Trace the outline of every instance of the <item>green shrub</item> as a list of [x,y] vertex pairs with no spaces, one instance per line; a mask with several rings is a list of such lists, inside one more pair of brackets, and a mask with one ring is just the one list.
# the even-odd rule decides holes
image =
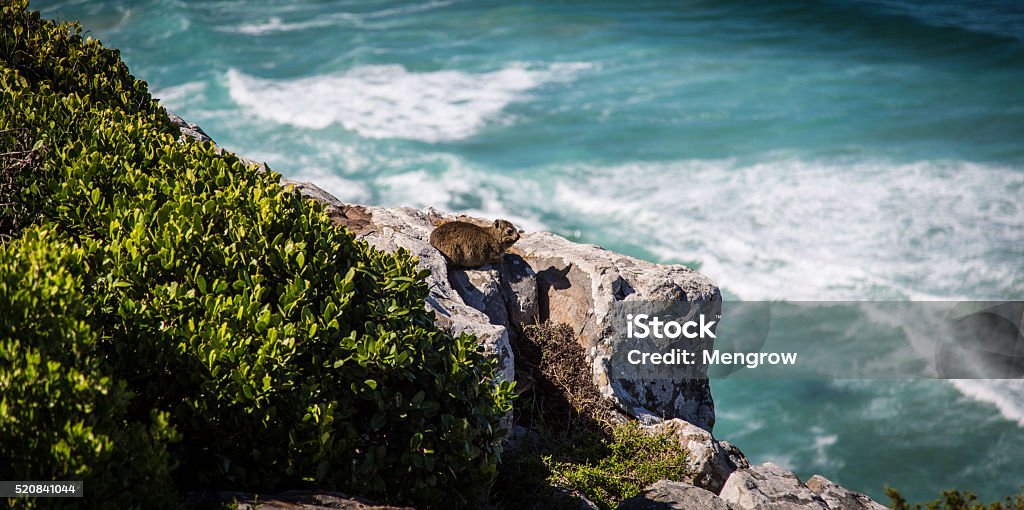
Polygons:
[[979,501],[974,493],[968,491],[952,490],[943,491],[942,496],[932,501],[911,506],[897,489],[887,487],[885,491],[890,500],[890,508],[897,510],[1018,510],[1024,510],[1024,486],[1017,495],[1004,497],[1004,501],[985,504]]
[[[140,421],[127,418],[127,409],[132,396],[123,382],[111,379],[93,353],[99,337],[89,324],[81,290],[86,285],[89,253],[96,249],[95,242],[82,247],[55,240],[52,233],[33,228],[0,252],[0,366],[0,451],[5,462],[0,467],[0,478],[11,480],[83,480],[89,499],[114,508],[152,508],[173,507],[176,502],[170,487],[170,462],[165,447],[177,437],[165,413],[154,412]],[[75,507],[79,499],[55,499],[47,502]],[[15,500],[29,508],[41,503],[37,498]]]
[[574,489],[585,495],[601,508],[612,509],[621,501],[639,494],[642,489],[659,480],[681,480],[686,473],[685,466],[686,451],[672,434],[651,435],[632,422],[615,427],[611,441],[607,443],[609,454],[595,461],[574,462],[570,461],[555,461],[550,456],[544,459],[551,472],[551,480],[558,486]]
[[[34,168],[20,173],[17,200],[31,210],[38,225],[26,231],[49,239],[52,248],[83,246],[75,316],[91,341],[70,339],[61,322],[45,319],[61,314],[59,306],[5,334],[0,340],[29,346],[43,338],[81,350],[66,368],[81,371],[98,388],[110,388],[110,422],[124,424],[127,439],[111,436],[105,448],[122,452],[130,447],[134,424],[155,424],[154,463],[166,446],[166,461],[152,476],[170,473],[180,489],[239,489],[268,491],[305,486],[339,489],[397,502],[475,506],[493,481],[501,437],[500,420],[509,407],[510,385],[491,383],[495,367],[471,336],[450,337],[438,331],[425,304],[425,275],[406,251],[390,255],[372,249],[330,221],[320,206],[279,185],[280,175],[246,167],[232,154],[219,154],[211,144],[178,144],[164,114],[115,56],[95,43],[61,35],[76,30],[40,20],[20,2],[3,7],[3,38],[20,25],[13,48],[32,48],[33,53],[4,53],[0,62],[0,129],[31,132],[31,146],[42,148]],[[11,469],[69,472],[58,458],[35,451],[12,468],[0,467],[0,479]],[[24,242],[3,243],[0,251],[15,261]],[[23,421],[17,427],[51,428],[58,423]],[[61,260],[41,258],[45,273]],[[24,307],[39,296],[12,304],[15,314]],[[68,455],[91,459],[75,447]],[[38,269],[19,266],[10,274]],[[35,294],[55,292],[41,285]],[[68,71],[69,57],[80,66]],[[26,386],[24,377],[9,384]]]
[[175,131],[159,104],[150,97],[147,83],[135,79],[121,60],[119,50],[103,48],[97,39],[81,37],[82,27],[77,23],[56,24],[41,18],[39,12],[27,10],[28,0],[6,0],[0,8],[3,26],[0,36],[0,55],[7,67],[17,70],[22,77],[34,83],[47,83],[56,93],[86,95],[94,103],[112,107],[131,114],[138,113],[161,114],[164,118],[160,125],[163,132]]

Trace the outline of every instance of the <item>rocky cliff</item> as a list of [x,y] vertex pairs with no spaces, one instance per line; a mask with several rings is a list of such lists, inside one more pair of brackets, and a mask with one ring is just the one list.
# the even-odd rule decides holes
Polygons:
[[[771,463],[751,467],[739,448],[712,436],[715,414],[709,383],[702,367],[692,367],[675,379],[625,380],[612,378],[607,365],[620,346],[621,335],[611,334],[612,311],[617,304],[633,302],[685,302],[694,313],[718,313],[722,299],[718,287],[708,278],[684,266],[655,264],[615,253],[593,245],[578,244],[547,232],[525,232],[500,264],[470,269],[448,269],[442,256],[428,242],[430,231],[441,222],[457,219],[486,224],[486,220],[449,214],[432,209],[390,208],[344,203],[311,183],[284,180],[284,184],[323,204],[332,219],[378,249],[392,251],[403,248],[416,255],[422,268],[430,269],[428,305],[435,311],[437,325],[453,334],[472,333],[499,363],[501,378],[515,380],[512,343],[526,325],[547,321],[570,325],[583,348],[593,372],[593,383],[603,395],[612,399],[625,415],[636,417],[652,432],[670,432],[688,450],[685,481],[656,483],[636,497],[623,502],[620,509],[662,508],[756,510],[780,509],[853,510],[886,508],[864,496],[847,490],[818,475],[803,483],[791,472]],[[286,497],[231,495],[241,503],[259,499],[262,508],[294,508],[295,498],[305,499],[304,508],[369,508],[368,503],[335,495],[300,494]],[[182,140],[212,141],[200,128],[172,114],[172,120],[182,129]],[[329,505],[313,503],[326,498],[333,502]]]
[[329,216],[378,249],[391,251],[404,247],[418,257],[421,267],[431,270],[429,305],[435,310],[438,324],[453,334],[472,332],[501,363],[503,375],[511,380],[514,375],[510,341],[524,325],[547,321],[570,325],[589,356],[595,383],[603,395],[611,398],[631,416],[679,418],[710,431],[714,423],[714,409],[706,374],[699,367],[675,381],[655,380],[620,381],[609,376],[608,361],[616,349],[620,336],[610,334],[611,311],[615,301],[687,301],[697,310],[707,308],[709,314],[722,299],[718,288],[706,277],[684,266],[654,264],[605,250],[597,246],[577,244],[547,232],[525,232],[500,264],[471,269],[448,269],[442,256],[427,242],[431,230],[441,222],[457,219],[488,224],[485,220],[447,214],[433,209],[386,208],[342,203],[311,183],[287,182],[302,193],[326,205]]

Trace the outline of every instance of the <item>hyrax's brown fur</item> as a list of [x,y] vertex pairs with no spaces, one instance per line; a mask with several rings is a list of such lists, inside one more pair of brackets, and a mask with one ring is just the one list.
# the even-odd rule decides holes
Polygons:
[[482,227],[469,222],[455,221],[442,224],[435,228],[429,237],[430,244],[442,253],[452,267],[475,267],[500,262],[502,256],[506,250],[519,240],[519,232],[510,221],[498,219],[489,227]]

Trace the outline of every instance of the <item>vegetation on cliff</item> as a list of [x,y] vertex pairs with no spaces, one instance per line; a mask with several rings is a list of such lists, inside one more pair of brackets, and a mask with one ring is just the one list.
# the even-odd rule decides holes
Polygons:
[[986,504],[978,500],[976,495],[969,491],[961,491],[956,489],[944,491],[941,497],[931,501],[912,505],[907,502],[900,492],[896,489],[890,487],[886,489],[886,494],[890,500],[890,507],[894,510],[1024,510],[1024,487],[1017,495],[1005,497],[1003,501],[997,501]]
[[570,326],[546,323],[538,326],[527,326],[514,345],[517,379],[525,382],[515,407],[516,423],[529,432],[518,448],[506,456],[499,468],[499,479],[492,494],[492,500],[497,508],[537,509],[580,508],[570,495],[579,493],[604,509],[616,508],[620,501],[636,495],[645,487],[659,480],[681,480],[686,473],[685,460],[686,452],[677,438],[668,434],[652,434],[617,413],[613,404],[600,394],[592,382],[592,372],[584,352]]
[[176,129],[142,83],[131,76],[116,52],[82,36],[79,26],[44,21],[21,0],[0,6],[0,220],[0,439],[0,478],[11,480],[84,480],[88,498],[47,501],[107,508],[174,507],[183,491],[207,488],[268,491],[307,486],[352,491],[387,501],[472,506],[486,493],[495,473],[501,435],[498,423],[510,405],[510,386],[490,384],[495,369],[470,336],[451,337],[437,330],[425,305],[425,278],[407,252],[387,254],[373,250],[330,221],[320,206],[279,185],[279,175],[246,167],[234,155],[219,152],[210,144],[178,143]]

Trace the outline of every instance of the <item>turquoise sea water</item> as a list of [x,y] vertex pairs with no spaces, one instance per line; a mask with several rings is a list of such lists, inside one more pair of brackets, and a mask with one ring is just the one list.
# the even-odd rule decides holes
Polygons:
[[[740,1],[505,3],[437,1],[424,3],[233,0],[181,1],[166,0],[34,1],[48,18],[81,20],[92,35],[113,46],[171,110],[200,125],[219,143],[294,178],[312,180],[342,199],[375,204],[425,206],[509,219],[527,228],[547,230],[650,260],[690,264],[716,280],[730,299],[897,300],[920,299],[1024,299],[1024,3],[1017,1]],[[726,381],[712,382],[719,416],[715,434],[738,444],[754,462],[776,461],[806,478],[815,472],[881,500],[884,484],[899,486],[912,501],[935,496],[942,487],[967,487],[992,500],[1024,484],[1024,385],[1019,381]]]

